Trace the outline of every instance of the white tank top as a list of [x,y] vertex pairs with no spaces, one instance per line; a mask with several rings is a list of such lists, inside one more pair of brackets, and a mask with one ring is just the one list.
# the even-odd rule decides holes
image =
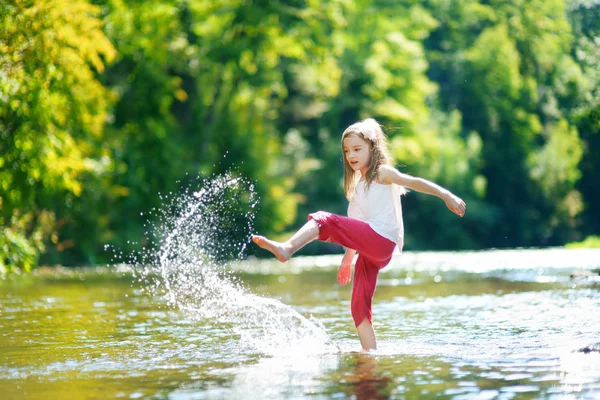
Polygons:
[[394,184],[387,185],[374,182],[366,190],[366,182],[362,180],[357,183],[355,195],[348,207],[348,216],[362,221],[367,223],[375,232],[397,244],[399,252],[403,247],[403,242],[404,232],[400,194],[400,188]]

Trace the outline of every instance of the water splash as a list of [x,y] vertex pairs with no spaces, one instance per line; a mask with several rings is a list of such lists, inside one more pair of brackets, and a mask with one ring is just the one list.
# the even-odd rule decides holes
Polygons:
[[250,292],[232,272],[231,265],[243,258],[253,228],[255,216],[254,211],[258,201],[253,185],[243,178],[234,177],[229,173],[198,182],[200,190],[186,189],[180,194],[161,199],[165,202],[162,208],[152,211],[152,221],[147,224],[148,241],[155,244],[153,248],[145,248],[129,260],[135,267],[135,276],[142,285],[143,290],[150,295],[163,297],[169,307],[183,311],[187,317],[209,324],[223,324],[231,328],[251,350],[273,355],[319,353],[334,351],[324,327],[317,321],[306,318],[290,307],[277,300],[259,296]]

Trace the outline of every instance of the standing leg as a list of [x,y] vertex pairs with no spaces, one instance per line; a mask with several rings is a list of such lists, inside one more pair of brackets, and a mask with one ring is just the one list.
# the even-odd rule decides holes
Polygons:
[[377,347],[376,342],[376,338],[373,326],[365,317],[363,321],[358,327],[357,325],[357,330],[359,337],[360,342],[362,347],[364,351],[376,350]]
[[372,302],[379,270],[387,265],[390,261],[396,244],[378,234],[366,223],[358,220],[320,211],[309,215],[309,218],[317,220],[319,228],[319,240],[335,243],[358,251],[359,255],[355,266],[351,305],[352,314],[362,347],[366,351],[376,349],[376,339],[372,324]]
[[282,243],[271,240],[263,236],[253,235],[252,238],[253,242],[274,254],[277,259],[282,262],[286,262],[293,254],[305,245],[318,238],[319,232],[318,224],[314,220],[310,220],[302,227],[289,239],[285,242]]
[[368,260],[363,256],[359,254],[355,267],[351,304],[351,311],[363,350],[367,351],[376,349],[376,339],[374,330],[372,326],[372,301],[376,287],[376,283],[379,269],[376,265]]

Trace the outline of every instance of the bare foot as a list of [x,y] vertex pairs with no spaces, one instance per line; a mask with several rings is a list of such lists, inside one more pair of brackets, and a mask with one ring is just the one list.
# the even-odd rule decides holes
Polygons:
[[345,285],[350,282],[351,276],[351,264],[341,264],[338,270],[338,275],[337,279],[338,281],[341,285]]
[[285,244],[267,239],[263,236],[253,235],[251,240],[255,243],[260,247],[272,253],[280,262],[284,263],[289,260],[291,256],[291,252],[289,248]]

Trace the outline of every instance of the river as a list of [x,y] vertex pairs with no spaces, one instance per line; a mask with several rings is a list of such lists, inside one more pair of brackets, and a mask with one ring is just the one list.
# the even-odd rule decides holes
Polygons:
[[2,399],[69,399],[112,398],[223,399],[428,398],[483,399],[600,397],[600,353],[577,351],[600,341],[600,250],[553,249],[494,250],[477,252],[404,252],[380,273],[373,310],[379,350],[362,354],[349,311],[351,285],[341,286],[336,282],[336,264],[342,256],[298,257],[284,265],[272,260],[252,259],[220,267],[219,273],[209,274],[203,265],[187,265],[184,274],[164,274],[161,279],[151,279],[161,271],[142,272],[126,265],[75,269],[45,268],[28,275],[5,275],[0,283],[0,391]]

